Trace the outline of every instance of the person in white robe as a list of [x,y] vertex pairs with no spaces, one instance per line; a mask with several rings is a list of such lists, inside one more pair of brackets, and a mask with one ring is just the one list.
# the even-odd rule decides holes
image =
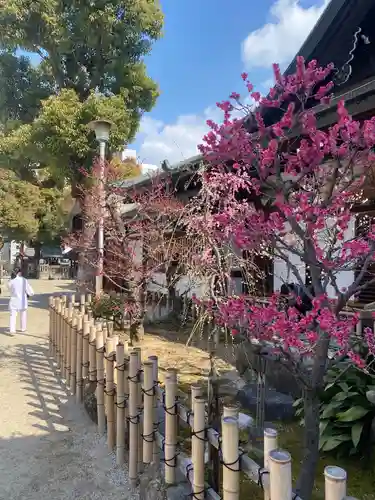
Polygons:
[[10,317],[10,333],[12,334],[16,333],[16,325],[18,312],[20,316],[20,322],[21,332],[25,332],[27,328],[27,319],[28,297],[34,296],[34,292],[27,279],[22,276],[22,272],[20,270],[16,269],[13,274],[11,279],[8,284],[10,295],[9,305]]

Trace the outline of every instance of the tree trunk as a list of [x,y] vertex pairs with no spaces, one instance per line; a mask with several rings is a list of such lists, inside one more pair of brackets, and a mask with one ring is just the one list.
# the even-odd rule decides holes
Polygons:
[[319,456],[319,424],[320,420],[319,415],[319,411],[320,401],[318,395],[317,390],[313,389],[305,389],[304,396],[304,419],[305,423],[304,432],[304,455],[302,461],[302,465],[297,483],[297,494],[304,500],[309,500],[311,499],[315,478],[316,468]]

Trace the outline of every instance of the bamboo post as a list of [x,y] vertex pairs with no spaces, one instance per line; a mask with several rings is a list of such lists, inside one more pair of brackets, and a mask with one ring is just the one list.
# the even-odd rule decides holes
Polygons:
[[109,336],[113,336],[114,332],[114,324],[113,320],[111,320],[107,322],[107,327]]
[[345,470],[339,467],[333,466],[328,466],[324,468],[325,484],[325,500],[343,500],[346,495],[346,485],[347,475]]
[[192,447],[193,480],[193,497],[197,500],[204,500],[205,496],[205,488],[204,484],[205,474],[205,447],[206,439],[205,435],[206,433],[205,410],[205,400],[202,396],[195,397],[194,406],[194,420],[193,424]]
[[[158,395],[155,390],[153,401],[153,426],[155,433],[158,429]],[[159,383],[158,378],[158,356],[149,356],[148,359],[153,365],[153,380],[155,389]],[[153,449],[153,463],[160,463],[160,450],[158,444],[155,439]]]
[[114,381],[114,352],[115,348],[113,338],[108,337],[106,341],[106,355],[105,359],[106,373],[106,388],[105,392],[106,396],[107,418],[107,444],[109,451],[112,451],[115,445],[116,438],[115,435],[114,403],[114,396],[115,392]]
[[83,398],[83,386],[82,371],[83,349],[83,315],[79,313],[77,321],[76,342],[77,349],[76,352],[76,401],[78,404],[82,402]]
[[54,319],[54,301],[53,296],[50,296],[49,299],[49,349],[50,355],[53,355],[53,333]]
[[63,331],[63,298],[61,295],[58,299],[58,346],[57,365],[58,369],[62,372],[63,368],[61,364],[62,357],[62,353]]
[[74,310],[75,304],[75,294],[71,294],[70,297],[70,303],[72,303],[73,307]]
[[[223,468],[223,500],[239,500],[239,482],[240,478],[239,469],[239,434],[238,419],[231,417],[222,417],[222,437],[223,441],[222,446]],[[290,498],[285,496],[283,500]]]
[[108,330],[106,325],[103,325],[102,328],[103,334],[103,338],[105,345],[108,337]]
[[59,311],[60,309],[60,299],[59,297],[55,297],[55,337],[54,356],[56,363],[58,363],[59,351],[59,343],[60,323]]
[[56,301],[57,303],[56,312],[57,310],[57,345],[56,360],[57,368],[60,369],[61,367],[60,362],[61,364],[61,318],[62,306],[61,297],[58,297]]
[[105,432],[105,424],[106,426],[105,417],[104,394],[104,385],[105,381],[104,376],[104,347],[103,332],[100,330],[96,330],[96,357],[97,379],[97,387],[96,391],[97,403],[98,425],[98,431],[102,436]]
[[56,322],[57,326],[56,343],[55,358],[57,365],[57,369],[61,368],[60,362],[61,364],[60,352],[61,354],[61,300],[59,296],[57,299],[56,297],[56,317],[57,321]]
[[[124,343],[124,394],[125,400],[129,402],[129,363],[130,361],[128,347],[128,343],[126,340]],[[129,411],[128,404],[125,404],[124,414],[125,422],[125,431],[126,447],[129,448]]]
[[95,324],[90,326],[89,341],[89,381],[91,382],[95,382],[96,380],[96,328]]
[[116,431],[116,461],[117,465],[122,466],[125,460],[125,408],[126,404],[125,389],[125,381],[124,377],[125,373],[125,357],[124,346],[122,343],[118,343],[116,347],[117,375],[117,408]]
[[65,357],[66,349],[66,321],[67,313],[66,300],[63,300],[67,297],[64,296],[64,298],[62,301],[61,312],[61,343],[60,360],[60,364],[61,376],[64,377],[65,375],[65,367],[66,361]]
[[78,325],[77,327],[78,320],[78,316],[73,313],[72,323],[71,336],[71,354],[70,358],[71,364],[70,363],[71,368],[70,373],[70,390],[73,396],[76,392],[76,373],[77,351],[77,341]]
[[198,396],[199,397],[203,396],[203,387],[199,384],[192,384],[191,387],[191,409],[194,414],[194,410],[195,400]]
[[[194,416],[194,412],[195,402],[196,398],[204,396],[203,395],[203,388],[201,385],[197,384],[192,384],[191,387],[191,411]],[[195,440],[192,440],[191,444],[191,448],[192,456],[194,456],[194,450]],[[188,419],[188,423],[189,427],[192,427],[190,422]]]
[[68,308],[68,311],[66,329],[67,333],[66,348],[66,362],[65,375],[66,383],[67,387],[70,387],[71,357],[71,353],[72,331],[73,308],[73,305],[70,301]]
[[89,365],[89,343],[90,323],[87,319],[83,324],[83,344],[82,365],[82,378],[84,382],[88,377]]
[[138,374],[138,355],[136,351],[130,352],[129,375],[129,477],[130,481],[133,486],[136,484],[138,476],[138,398],[137,384]]
[[113,348],[113,359],[114,357],[113,366],[113,370],[114,374],[113,378],[114,382],[114,426],[115,435],[116,437],[117,413],[117,367],[116,352],[116,348],[119,342],[119,335],[114,335],[112,336]]
[[223,408],[223,417],[229,417],[238,418],[239,414],[239,405],[235,403],[233,404],[225,404]]
[[[270,452],[278,448],[278,434],[276,430],[271,428],[265,428],[264,431],[264,469],[269,472],[270,471],[269,462],[269,458]],[[263,484],[264,496],[264,500],[270,500],[270,487],[269,482],[267,484]]]
[[86,303],[89,305],[91,305],[92,301],[92,295],[93,294],[89,293],[87,295]]
[[138,452],[137,456],[138,462],[138,473],[140,474],[143,470],[143,440],[142,436],[143,426],[143,411],[142,388],[142,367],[141,348],[136,347],[132,350],[137,353],[138,370],[137,383],[138,407]]
[[153,362],[149,360],[144,362],[143,367],[144,372],[143,385],[144,402],[143,409],[144,413],[143,418],[143,462],[146,464],[150,464],[153,459],[154,433],[154,396],[155,392],[153,374]]
[[165,412],[165,443],[164,447],[165,473],[165,480],[166,484],[174,484],[175,482],[177,434],[177,420],[178,416],[177,411],[177,403],[176,399],[177,393],[177,374],[175,369],[168,369],[165,381],[165,404],[164,408]]
[[292,482],[291,459],[290,454],[286,451],[278,449],[276,450],[272,450],[269,454],[270,489],[270,496],[272,500],[283,500],[292,498]]
[[80,297],[80,311],[82,315],[85,314],[85,309],[87,308],[85,307],[86,301],[85,294],[81,294]]

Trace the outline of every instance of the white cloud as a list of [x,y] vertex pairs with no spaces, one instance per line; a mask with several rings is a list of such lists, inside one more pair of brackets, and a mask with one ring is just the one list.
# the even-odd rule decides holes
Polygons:
[[[276,0],[273,4],[269,13],[273,21],[250,33],[243,43],[242,50],[243,60],[247,68],[256,67],[265,67],[270,69],[272,62],[278,62],[282,65],[289,63],[295,55],[330,0],[316,0],[315,5],[307,8],[302,7],[301,0]],[[149,163],[159,166],[162,161],[166,159],[172,164],[198,154],[197,146],[202,140],[208,129],[206,122],[208,118],[220,123],[223,113],[215,107],[209,107],[200,115],[183,115],[178,117],[175,123],[167,124],[147,116],[143,118],[139,132],[141,141],[138,157],[142,163]],[[274,81],[267,79],[260,84],[257,90],[267,92]],[[244,104],[251,104],[251,100],[248,95]]]
[[[217,123],[221,123],[223,116],[223,112],[214,105],[205,109],[201,115],[180,115],[174,124],[166,124],[158,120],[145,116],[142,120],[139,132],[144,137],[139,150],[138,159],[144,166],[146,162],[159,166],[162,161],[167,159],[172,164],[189,158],[195,155],[199,154],[198,145],[202,143],[203,136],[208,132],[209,128],[206,122],[210,119]],[[248,106],[253,102],[248,94],[243,101],[243,105]],[[244,116],[244,112],[239,110],[232,113],[232,117],[236,117]]]
[[250,33],[244,41],[242,45],[242,57],[246,68],[261,67],[269,68],[275,61],[282,66],[290,62],[297,52],[314,26],[330,0],[317,0],[315,5],[305,8],[301,4],[301,0],[276,0],[269,11],[273,21]]
[[178,117],[176,122],[172,124],[167,124],[149,117],[144,117],[141,124],[140,133],[145,135],[139,151],[139,156],[142,162],[160,165],[161,162],[166,159],[172,164],[198,154],[197,145],[202,142],[202,138],[208,130],[206,123],[207,118],[215,118],[208,108],[202,115],[183,115]]

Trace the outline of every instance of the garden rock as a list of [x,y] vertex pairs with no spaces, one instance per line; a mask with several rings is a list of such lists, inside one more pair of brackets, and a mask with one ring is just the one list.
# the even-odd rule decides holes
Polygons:
[[[265,418],[268,420],[291,420],[294,416],[294,409],[293,404],[294,400],[292,396],[279,392],[274,389],[266,387],[265,392]],[[237,401],[241,404],[243,408],[250,411],[254,415],[256,414],[257,400],[257,384],[253,383],[247,385],[237,393]]]

